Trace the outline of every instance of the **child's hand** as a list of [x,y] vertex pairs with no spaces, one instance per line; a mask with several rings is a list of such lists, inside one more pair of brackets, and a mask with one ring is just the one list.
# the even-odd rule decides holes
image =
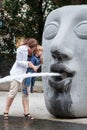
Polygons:
[[36,72],[38,68],[37,66],[34,66],[32,62],[29,62],[29,67],[31,68]]
[[37,67],[33,65],[33,68],[32,69],[36,72],[38,68],[39,67]]
[[28,65],[31,69],[33,67],[33,63],[31,62],[29,62]]

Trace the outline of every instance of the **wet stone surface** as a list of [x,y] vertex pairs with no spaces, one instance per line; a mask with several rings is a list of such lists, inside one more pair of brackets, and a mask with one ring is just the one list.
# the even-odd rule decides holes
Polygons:
[[22,117],[9,117],[9,120],[4,120],[2,115],[1,117],[0,115],[0,130],[87,130],[87,125],[85,124],[79,124],[64,122],[55,121],[47,120],[37,119],[31,120],[27,120]]

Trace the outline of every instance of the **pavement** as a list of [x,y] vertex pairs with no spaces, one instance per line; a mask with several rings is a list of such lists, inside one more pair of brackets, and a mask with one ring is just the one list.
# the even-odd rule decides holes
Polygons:
[[[83,118],[67,119],[63,119],[57,118],[50,114],[47,110],[46,105],[45,107],[44,94],[42,84],[42,82],[37,82],[35,83],[34,92],[32,93],[30,93],[29,98],[29,109],[32,116],[37,119],[43,119],[55,121],[67,122],[74,123],[83,124],[87,124],[87,118]],[[23,109],[21,99],[22,99],[21,96],[21,92],[19,91],[10,109],[9,117],[10,116],[16,117],[20,117],[24,116],[23,113]],[[5,105],[8,92],[9,91],[5,90],[6,84],[0,84],[0,114],[2,116],[4,112]],[[8,85],[10,84],[7,84],[8,88],[9,87]],[[4,88],[4,90],[2,89],[1,88]]]

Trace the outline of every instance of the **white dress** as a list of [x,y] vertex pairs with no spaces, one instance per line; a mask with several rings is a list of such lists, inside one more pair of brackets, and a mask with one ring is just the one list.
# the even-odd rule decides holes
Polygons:
[[[23,80],[23,78],[21,78],[20,75],[25,74],[27,70],[28,66],[28,62],[29,63],[27,60],[28,54],[28,46],[27,45],[23,45],[21,46],[17,49],[16,60],[12,67],[12,69],[10,71],[10,75],[13,76],[17,76],[17,78],[14,79],[18,81],[21,83]],[[19,77],[18,77],[18,76],[19,76]]]

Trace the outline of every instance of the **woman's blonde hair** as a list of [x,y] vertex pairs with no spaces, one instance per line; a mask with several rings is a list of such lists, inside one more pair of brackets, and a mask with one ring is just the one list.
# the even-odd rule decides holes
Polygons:
[[24,45],[25,41],[25,38],[23,37],[17,37],[16,42],[16,48],[17,48],[22,45]]

